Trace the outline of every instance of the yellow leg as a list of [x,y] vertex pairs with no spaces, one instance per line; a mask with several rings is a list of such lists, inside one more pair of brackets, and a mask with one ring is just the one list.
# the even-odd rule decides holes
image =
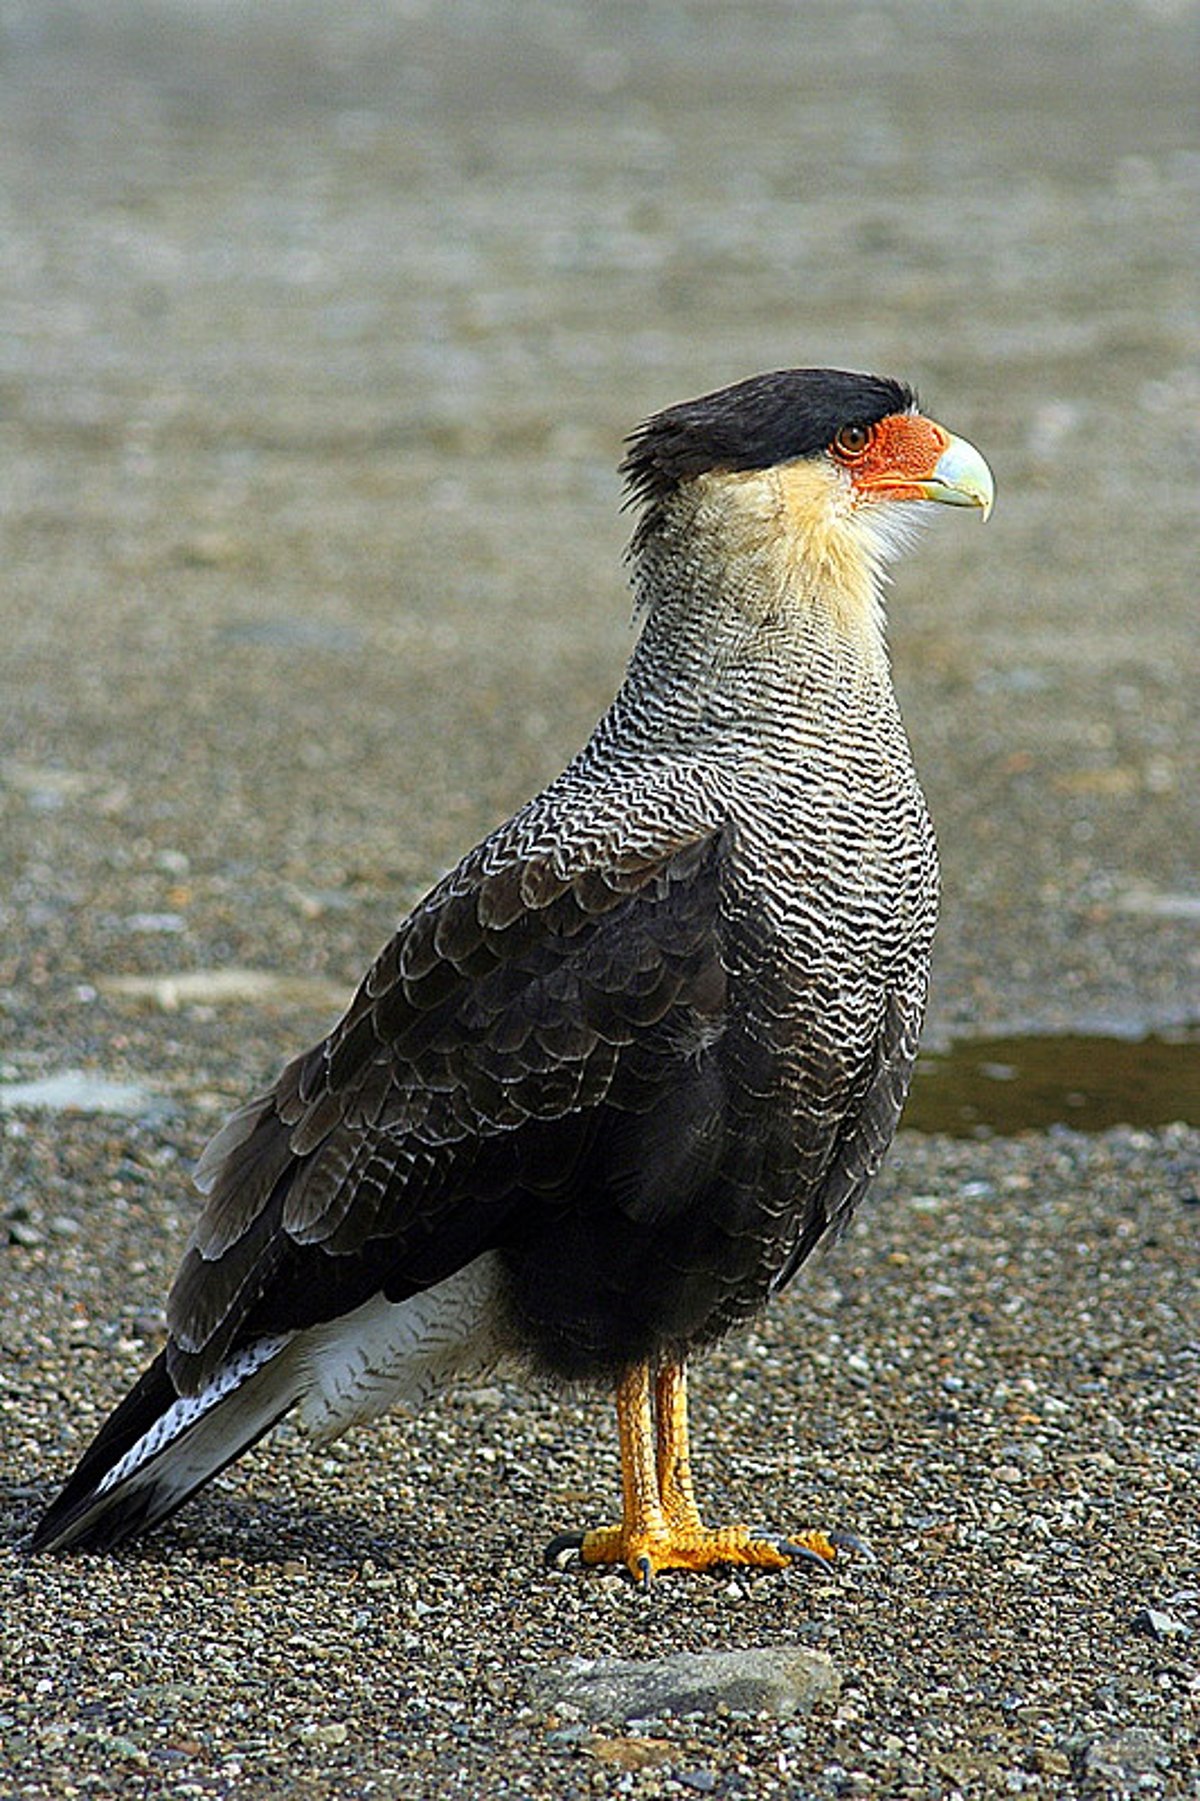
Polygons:
[[779,1570],[798,1557],[828,1562],[836,1555],[832,1542],[821,1532],[808,1532],[792,1538],[754,1531],[743,1525],[712,1529],[703,1526],[695,1501],[690,1470],[685,1367],[680,1363],[662,1366],[654,1382],[655,1410],[651,1406],[651,1381],[648,1366],[638,1366],[618,1385],[617,1414],[622,1476],[623,1522],[556,1542],[552,1550],[577,1543],[582,1561],[589,1564],[625,1564],[641,1587],[648,1587],[656,1572],[667,1567],[701,1571],[721,1564]]
[[638,1364],[618,1385],[616,1406],[623,1495],[623,1517],[622,1524],[590,1531],[583,1536],[579,1555],[586,1564],[624,1563],[641,1586],[647,1586],[662,1563],[656,1552],[668,1539],[668,1527],[660,1500],[655,1455],[648,1366]]
[[703,1531],[693,1489],[690,1464],[686,1364],[669,1362],[657,1374],[655,1388],[656,1416],[656,1465],[659,1494],[664,1514],[673,1530],[684,1533]]

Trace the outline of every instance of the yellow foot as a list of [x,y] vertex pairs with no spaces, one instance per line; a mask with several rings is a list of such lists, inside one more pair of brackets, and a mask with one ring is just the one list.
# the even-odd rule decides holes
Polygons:
[[745,1567],[775,1571],[785,1569],[794,1561],[803,1560],[825,1565],[836,1559],[836,1544],[822,1531],[809,1531],[790,1538],[741,1526],[679,1530],[663,1525],[630,1531],[620,1524],[580,1534],[563,1534],[547,1548],[547,1560],[553,1560],[565,1549],[577,1549],[582,1562],[589,1565],[625,1565],[640,1588],[648,1588],[656,1574],[663,1569],[682,1569],[696,1572],[722,1566]]

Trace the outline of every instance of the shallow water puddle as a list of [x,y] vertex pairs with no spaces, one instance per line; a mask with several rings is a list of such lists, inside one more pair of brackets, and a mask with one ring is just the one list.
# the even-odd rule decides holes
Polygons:
[[1092,1133],[1117,1125],[1152,1127],[1179,1121],[1200,1125],[1200,1025],[1165,1034],[1130,1037],[1080,1034],[1000,1037],[955,1043],[947,1051],[922,1053],[902,1123],[907,1129],[964,1137],[1004,1135],[1061,1124]]

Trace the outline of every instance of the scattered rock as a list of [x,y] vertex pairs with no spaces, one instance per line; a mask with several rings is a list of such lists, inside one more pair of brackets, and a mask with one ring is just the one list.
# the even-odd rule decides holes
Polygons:
[[115,1081],[93,1072],[69,1068],[45,1077],[25,1082],[0,1082],[0,1112],[20,1108],[40,1111],[108,1114],[140,1117],[164,1109],[164,1099],[150,1088],[137,1083]]
[[[629,1737],[588,1735],[586,1727],[575,1729],[579,1732],[583,1753],[599,1763],[625,1771],[660,1767],[673,1761],[678,1755],[678,1748],[665,1740],[633,1736]],[[550,1736],[562,1742],[568,1742],[562,1732]]]
[[299,977],[266,970],[237,967],[228,968],[191,970],[156,976],[120,976],[101,979],[97,984],[101,992],[111,997],[150,1002],[166,1012],[175,1012],[184,1006],[201,1005],[211,1006],[241,1003],[291,1005],[335,1012],[342,1010],[350,996],[343,986],[314,977]]
[[149,935],[160,934],[180,934],[186,930],[186,919],[177,912],[155,912],[136,912],[127,916],[125,920],[126,927],[130,932]]
[[301,1739],[308,1743],[324,1746],[339,1746],[345,1744],[349,1737],[349,1728],[344,1722],[333,1722],[325,1724],[314,1724],[303,1727],[300,1734]]
[[24,797],[35,812],[53,812],[72,800],[86,800],[103,812],[119,812],[128,802],[128,789],[125,783],[114,780],[108,772],[46,767],[28,764],[16,759],[6,759],[0,765],[0,782]]
[[1115,905],[1122,912],[1163,919],[1192,920],[1200,918],[1200,895],[1182,892],[1174,893],[1143,889],[1133,890],[1117,897]]
[[1131,1727],[1110,1737],[1093,1739],[1083,1750],[1082,1765],[1087,1774],[1109,1781],[1128,1781],[1133,1778],[1155,1775],[1171,1763],[1171,1747],[1162,1736],[1148,1728]]
[[220,635],[224,641],[233,644],[316,652],[326,651],[355,653],[364,649],[365,637],[361,630],[352,625],[336,624],[310,618],[280,616],[273,618],[235,622],[226,626]]
[[1038,1773],[1064,1777],[1070,1775],[1071,1765],[1069,1756],[1063,1751],[1056,1749],[1037,1749],[1031,1754],[1030,1767]]
[[544,1706],[567,1702],[589,1719],[647,1719],[691,1713],[710,1714],[725,1707],[751,1713],[767,1712],[782,1718],[809,1712],[818,1701],[836,1701],[840,1679],[832,1660],[824,1654],[787,1644],[736,1651],[682,1653],[660,1659],[631,1660],[609,1657],[567,1660],[554,1668],[535,1672],[530,1682],[535,1700]]
[[1131,1622],[1133,1631],[1160,1641],[1190,1637],[1190,1629],[1186,1624],[1164,1611],[1147,1606],[1140,1609]]

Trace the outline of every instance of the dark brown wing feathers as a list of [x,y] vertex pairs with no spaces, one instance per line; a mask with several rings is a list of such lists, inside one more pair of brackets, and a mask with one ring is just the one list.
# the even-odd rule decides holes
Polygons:
[[[536,1122],[578,1121],[569,1138],[584,1145],[587,1118],[603,1101],[639,1110],[636,1059],[621,1077],[622,1057],[637,1038],[673,1014],[721,1004],[717,901],[721,838],[716,832],[656,857],[565,875],[547,857],[509,865],[470,882],[460,870],[397,934],[371,969],[345,1018],[323,1045],[290,1063],[272,1092],[235,1115],[203,1157],[199,1174],[210,1195],[171,1295],[177,1378],[193,1387],[249,1325],[268,1283],[305,1248],[312,1293],[296,1297],[300,1316],[317,1307],[328,1271],[312,1265],[313,1254],[368,1262],[359,1281],[365,1300],[387,1274],[401,1282],[406,1257],[459,1215],[453,1236],[472,1255],[487,1247],[518,1184],[538,1181],[527,1154],[497,1152],[496,1143]],[[571,1153],[559,1142],[547,1149],[560,1181],[570,1174]],[[334,1286],[344,1302],[344,1270]]]

